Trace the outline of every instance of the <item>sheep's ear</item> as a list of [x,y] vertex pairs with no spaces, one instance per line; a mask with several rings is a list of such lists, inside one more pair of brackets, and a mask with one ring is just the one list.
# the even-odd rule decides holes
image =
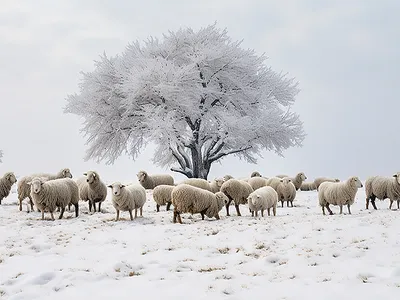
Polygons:
[[94,173],[93,172],[93,177],[96,178],[96,174]]
[[283,179],[280,179],[280,182],[283,182]]
[[122,184],[121,183],[120,188],[124,188],[125,186],[126,185]]
[[397,178],[399,176],[396,174],[394,174],[393,177]]
[[28,185],[32,185],[32,182],[30,181],[25,183]]
[[112,185],[108,185],[107,187],[112,188],[113,186]]
[[87,173],[83,173],[84,176],[87,176]]

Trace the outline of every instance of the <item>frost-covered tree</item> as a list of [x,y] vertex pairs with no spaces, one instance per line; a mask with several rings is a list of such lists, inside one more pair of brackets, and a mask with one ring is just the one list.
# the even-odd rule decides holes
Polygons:
[[305,135],[299,117],[290,110],[299,91],[296,82],[285,74],[276,72],[265,65],[266,57],[256,55],[254,50],[241,48],[241,41],[232,41],[225,30],[220,30],[214,24],[198,31],[187,28],[165,34],[162,40],[152,37],[142,44],[137,41],[129,45],[121,55],[109,57],[104,53],[96,63],[94,71],[83,74],[79,93],[67,96],[66,113],[73,113],[84,118],[84,132],[89,146],[85,159],[105,160],[109,165],[124,152],[135,159],[149,141],[157,145],[153,162],[161,166],[174,166],[170,169],[191,177],[207,178],[212,164],[231,154],[254,164],[262,150],[271,150],[281,155],[284,149],[294,146],[300,146]]

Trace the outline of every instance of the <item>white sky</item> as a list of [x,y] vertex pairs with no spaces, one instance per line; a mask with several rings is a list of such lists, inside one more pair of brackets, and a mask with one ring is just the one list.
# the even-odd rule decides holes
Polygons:
[[[265,153],[256,166],[231,157],[212,167],[209,178],[229,173],[236,176],[248,176],[254,169],[270,177],[279,173],[294,174],[303,170],[310,179],[319,176],[332,176],[344,179],[353,174],[365,178],[371,175],[390,175],[400,169],[397,163],[400,140],[397,134],[400,92],[398,80],[400,67],[400,1],[235,1],[229,0],[207,1],[102,1],[88,0],[28,1],[0,0],[0,81],[1,91],[0,128],[1,140],[0,147],[4,152],[3,162],[0,166],[0,173],[13,170],[19,177],[34,172],[55,172],[64,167],[70,167],[75,178],[90,169],[98,170],[107,181],[136,180],[136,173],[142,168],[151,173],[170,172],[151,164],[152,148],[144,149],[136,162],[123,156],[110,166],[92,161],[84,162],[85,140],[80,132],[81,120],[75,116],[63,114],[66,94],[78,92],[79,72],[93,70],[93,61],[104,51],[111,56],[120,53],[130,41],[145,39],[151,35],[160,37],[162,33],[183,26],[197,29],[217,21],[219,27],[226,27],[234,40],[243,40],[244,47],[253,49],[270,57],[269,64],[277,71],[283,70],[298,79],[301,89],[294,110],[301,115],[307,135],[303,147],[287,150],[283,159],[272,153]],[[184,179],[182,175],[174,173],[176,180]]]

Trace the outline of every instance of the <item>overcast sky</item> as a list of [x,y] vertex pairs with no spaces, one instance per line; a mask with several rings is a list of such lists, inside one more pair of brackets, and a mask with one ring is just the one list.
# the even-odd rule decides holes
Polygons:
[[[269,58],[268,62],[274,70],[287,72],[299,81],[301,89],[293,109],[300,114],[307,135],[303,147],[287,150],[282,158],[273,153],[264,153],[257,165],[249,164],[232,157],[227,158],[212,167],[209,178],[229,173],[235,176],[247,176],[255,169],[268,176],[284,173],[291,175],[303,170],[310,179],[319,176],[332,176],[344,179],[354,174],[363,179],[372,175],[390,175],[399,170],[400,129],[400,74],[400,1],[319,1],[237,1],[233,0],[181,1],[144,1],[50,0],[44,1],[0,0],[0,83],[1,89],[0,130],[1,137],[0,148],[5,152],[0,168],[0,174],[12,169],[18,177],[34,172],[55,172],[64,167],[70,167],[75,177],[90,169],[98,170],[107,181],[136,179],[136,173],[142,168],[151,173],[164,173],[169,171],[153,165],[151,159],[153,152],[151,147],[144,149],[136,162],[123,156],[110,166],[92,161],[84,162],[83,158],[87,147],[80,131],[82,120],[72,114],[63,114],[66,94],[78,92],[79,71],[93,71],[93,61],[104,51],[111,56],[120,53],[129,42],[146,39],[150,35],[160,37],[162,33],[182,27],[200,28],[217,21],[218,27],[225,28],[234,40],[243,40],[243,47],[255,49],[259,54],[265,52]],[[175,173],[174,177],[180,181],[184,176]]]

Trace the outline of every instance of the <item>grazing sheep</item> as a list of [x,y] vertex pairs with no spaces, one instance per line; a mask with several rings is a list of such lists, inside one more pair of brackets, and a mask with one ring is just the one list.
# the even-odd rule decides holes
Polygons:
[[293,200],[295,199],[296,195],[296,190],[295,186],[291,180],[291,179],[286,177],[286,178],[281,179],[281,182],[277,185],[276,190],[276,191],[278,195],[278,200],[281,201],[282,208],[285,200],[287,203],[287,207],[289,207],[289,203],[290,203],[292,208],[293,206]]
[[316,190],[316,186],[314,182],[303,182],[300,188],[301,191],[311,191]]
[[[112,189],[112,203],[117,213],[115,221],[119,220],[120,211],[129,211],[131,221],[137,217],[137,210],[140,209],[140,216],[142,216],[143,205],[145,204],[146,200],[146,193],[145,188],[138,184],[124,185],[119,182],[114,183],[107,186]],[[132,212],[133,208],[135,210],[135,214],[134,218],[133,217]]]
[[92,205],[95,213],[96,211],[96,203],[98,203],[98,212],[101,212],[101,203],[105,201],[107,194],[107,189],[106,185],[102,181],[98,173],[94,171],[89,171],[83,174],[83,175],[87,177],[82,177],[77,180],[78,188],[79,186],[79,191],[80,199],[84,201],[88,201],[89,211],[91,212]]
[[10,193],[11,189],[12,185],[17,182],[17,180],[13,172],[6,172],[0,179],[0,205],[3,198],[7,198]]
[[320,204],[322,208],[323,215],[325,215],[325,206],[331,216],[333,214],[329,206],[331,204],[340,206],[340,214],[342,214],[342,209],[343,205],[347,205],[349,214],[351,214],[350,207],[354,202],[355,198],[358,188],[362,188],[363,186],[359,178],[354,176],[343,182],[323,182],[319,187],[318,196]]
[[268,186],[264,186],[252,192],[247,198],[249,206],[250,212],[257,217],[258,215],[258,211],[261,211],[261,216],[264,217],[264,210],[267,209],[268,216],[270,216],[270,208],[274,209],[273,210],[273,215],[276,216],[276,210],[278,198],[278,194],[273,188]]
[[319,177],[315,179],[314,182],[314,183],[315,184],[317,191],[319,187],[322,182],[340,182],[340,180],[336,178]]
[[145,171],[139,171],[137,175],[137,177],[141,185],[146,189],[154,189],[156,186],[161,185],[169,185],[174,186],[174,181],[173,176],[164,174],[150,175]]
[[61,170],[56,174],[41,173],[29,175],[22,178],[18,181],[17,188],[19,203],[19,210],[22,211],[22,201],[26,198],[28,197],[30,201],[31,207],[32,212],[33,210],[33,206],[34,204],[32,200],[31,193],[31,187],[26,183],[32,181],[33,178],[36,177],[46,178],[46,180],[51,180],[63,178],[72,178],[72,175],[69,168],[65,168]]
[[254,191],[262,187],[265,187],[267,184],[267,179],[266,179],[262,177],[252,177],[246,182],[251,186]]
[[296,191],[300,189],[301,185],[307,178],[303,172],[301,172],[296,175],[296,176],[292,178],[293,177],[284,177],[286,178],[290,178],[292,183],[293,183],[296,189]]
[[159,185],[153,189],[153,198],[156,203],[156,209],[158,213],[159,211],[160,206],[166,205],[166,211],[169,211],[170,207],[172,203],[171,193],[174,188],[174,186],[168,185]]
[[61,211],[59,219],[62,219],[65,208],[68,204],[73,203],[75,206],[76,216],[78,216],[78,212],[79,190],[77,185],[73,179],[69,178],[64,178],[51,180],[47,180],[47,178],[34,177],[31,181],[25,183],[31,186],[31,195],[33,200],[35,204],[42,213],[42,220],[44,220],[44,212],[46,211],[50,212],[52,221],[54,217],[53,213],[57,207],[61,207]]
[[369,206],[369,199],[375,210],[377,209],[375,203],[376,197],[380,200],[385,200],[383,199],[389,198],[390,202],[389,209],[391,209],[393,202],[397,200],[397,208],[400,209],[400,172],[399,172],[390,177],[375,176],[367,179],[365,183],[366,199],[366,210]]
[[172,198],[172,203],[174,206],[173,223],[176,223],[177,221],[182,224],[180,213],[191,213],[192,215],[196,213],[200,213],[203,221],[205,215],[210,218],[214,217],[218,220],[220,219],[219,212],[223,207],[229,200],[222,192],[213,193],[206,190],[189,185],[185,184],[180,184],[174,188],[171,194]]
[[250,177],[262,177],[261,174],[257,171],[253,171],[255,172],[252,172]]
[[229,181],[224,182],[222,186],[221,187],[221,192],[222,192],[227,196],[229,200],[226,204],[226,208],[227,216],[230,216],[229,211],[229,206],[231,202],[233,200],[237,213],[238,216],[242,216],[239,209],[239,205],[242,204],[246,204],[247,202],[247,198],[253,191],[252,187],[246,182],[241,180],[231,179],[227,180]]

